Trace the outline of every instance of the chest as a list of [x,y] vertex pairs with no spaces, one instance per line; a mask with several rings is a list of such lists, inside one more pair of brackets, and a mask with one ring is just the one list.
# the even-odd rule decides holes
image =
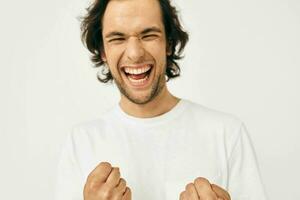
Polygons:
[[226,175],[223,170],[226,163],[223,153],[225,151],[222,147],[222,141],[212,133],[203,132],[200,130],[196,130],[184,128],[178,128],[174,129],[166,127],[159,129],[137,130],[133,129],[129,130],[123,129],[111,131],[104,137],[100,137],[93,141],[90,154],[93,155],[92,163],[96,164],[103,161],[108,161],[114,166],[120,167],[121,171],[121,175],[127,182],[134,192],[135,199],[178,199],[180,192],[184,190],[186,184],[191,182],[198,177],[204,177],[213,183],[224,184]]

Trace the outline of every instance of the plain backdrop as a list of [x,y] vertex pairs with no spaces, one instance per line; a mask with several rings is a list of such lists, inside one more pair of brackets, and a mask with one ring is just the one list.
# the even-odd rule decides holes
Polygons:
[[[299,181],[300,153],[300,37],[300,0],[254,0],[248,1],[234,0],[224,1],[220,0],[208,1],[174,0],[180,11],[180,17],[186,30],[190,33],[190,40],[186,48],[185,58],[180,62],[183,76],[168,83],[170,90],[177,96],[192,100],[206,106],[236,115],[246,124],[254,143],[263,179],[270,199],[275,200],[300,199]],[[97,118],[106,109],[118,102],[119,94],[115,86],[102,84],[95,79],[98,69],[93,68],[89,58],[89,54],[80,41],[79,22],[77,18],[84,13],[84,9],[89,3],[85,0],[24,0],[1,2],[0,11],[0,58],[0,86],[0,199],[13,200],[53,200],[55,171],[61,146],[72,126],[80,122]]]

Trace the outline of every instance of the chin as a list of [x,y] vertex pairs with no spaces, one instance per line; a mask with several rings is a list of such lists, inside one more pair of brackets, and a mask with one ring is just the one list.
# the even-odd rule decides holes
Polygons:
[[144,96],[137,96],[129,95],[125,95],[125,96],[127,99],[128,100],[133,103],[136,104],[143,105],[148,103],[152,100],[153,100],[154,97],[150,95]]

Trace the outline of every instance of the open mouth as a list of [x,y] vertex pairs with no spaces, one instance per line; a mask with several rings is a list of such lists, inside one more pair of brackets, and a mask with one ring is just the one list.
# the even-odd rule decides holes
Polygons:
[[126,76],[131,84],[136,86],[140,86],[145,85],[150,76],[153,66],[154,65],[144,65],[144,66],[136,68],[134,67],[124,67],[123,70]]

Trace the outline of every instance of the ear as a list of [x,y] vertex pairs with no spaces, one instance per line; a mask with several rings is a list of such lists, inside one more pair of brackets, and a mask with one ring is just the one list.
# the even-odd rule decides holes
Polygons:
[[166,54],[167,52],[167,56],[170,56],[172,53],[171,49],[168,47],[167,50]]
[[167,56],[170,56],[172,53],[172,47],[171,49],[172,45],[171,42],[169,42],[167,43],[166,52]]
[[107,61],[106,55],[104,51],[101,51],[101,58],[104,62],[108,62]]

